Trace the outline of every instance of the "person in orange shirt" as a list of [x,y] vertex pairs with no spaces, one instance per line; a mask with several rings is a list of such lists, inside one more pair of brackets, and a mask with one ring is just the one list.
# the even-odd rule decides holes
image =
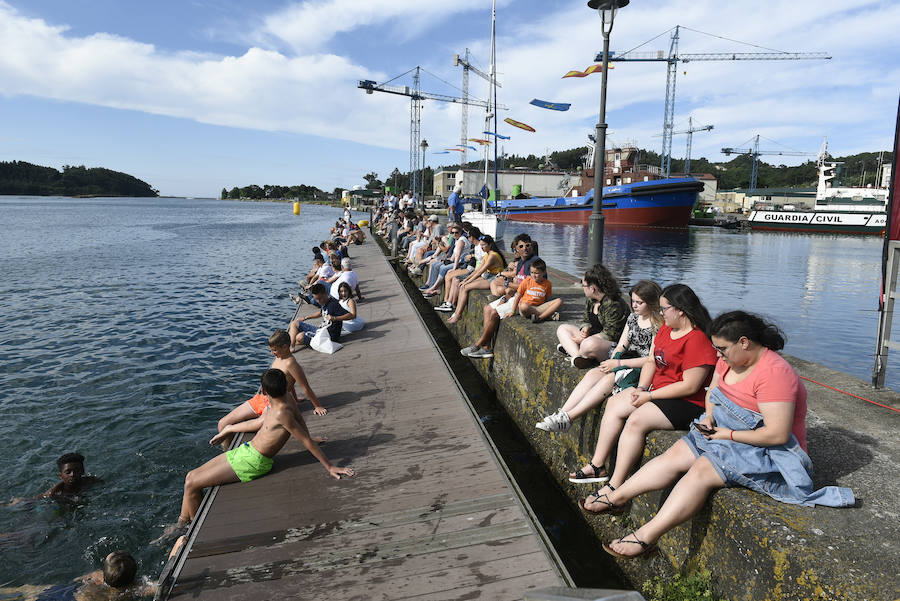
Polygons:
[[558,321],[562,298],[551,299],[552,283],[548,280],[546,262],[537,258],[530,266],[530,275],[519,286],[515,295],[510,300],[503,296],[499,299],[485,306],[483,312],[483,330],[481,336],[475,344],[460,351],[463,356],[474,358],[493,358],[492,340],[501,320],[511,315],[519,314],[535,323],[549,319]]

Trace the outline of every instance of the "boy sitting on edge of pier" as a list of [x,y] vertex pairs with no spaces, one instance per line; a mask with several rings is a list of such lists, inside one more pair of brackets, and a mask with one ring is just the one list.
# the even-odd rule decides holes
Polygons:
[[[286,376],[288,393],[295,402],[299,403],[294,386],[295,382],[299,384],[307,398],[313,404],[315,415],[327,415],[327,409],[322,406],[311,388],[303,370],[290,351],[291,342],[289,333],[282,329],[278,329],[268,338],[268,344],[271,352],[275,357],[270,368],[281,370]],[[251,422],[241,429],[228,431],[252,432],[259,429],[263,422],[263,412],[268,405],[268,400],[265,394],[257,393],[252,398],[241,404],[230,412],[218,422],[219,437],[223,435],[228,426],[244,422]],[[224,450],[230,446],[233,436],[233,432],[222,439]],[[248,429],[252,425],[256,427]]]
[[[294,400],[288,393],[288,380],[282,370],[271,368],[261,376],[261,388],[269,403],[268,410],[264,412],[262,424],[254,438],[234,449],[215,457],[186,475],[184,486],[184,493],[178,522],[167,530],[167,534],[176,531],[190,523],[194,518],[201,502],[204,488],[238,482],[248,482],[265,475],[272,469],[274,456],[281,450],[292,435],[325,467],[331,477],[339,479],[343,476],[353,477],[354,472],[351,468],[334,466],[311,437]],[[228,432],[218,433],[209,443],[216,444],[226,436],[238,431],[253,431],[243,429],[248,422],[229,425]]]
[[531,263],[529,276],[521,283],[513,297],[508,300],[503,296],[483,308],[483,332],[474,345],[461,349],[461,355],[473,358],[493,358],[492,341],[502,319],[517,313],[535,323],[550,319],[555,321],[559,319],[558,311],[562,305],[562,299],[558,297],[550,300],[552,285],[546,276],[547,268],[544,260],[536,259]]

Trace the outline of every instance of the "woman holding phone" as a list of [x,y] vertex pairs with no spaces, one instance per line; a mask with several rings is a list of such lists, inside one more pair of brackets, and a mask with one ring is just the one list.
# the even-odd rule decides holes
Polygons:
[[605,496],[606,511],[614,511],[639,494],[665,488],[678,481],[657,514],[650,521],[624,537],[603,545],[611,555],[628,558],[644,555],[652,551],[661,535],[701,510],[711,492],[726,486],[744,486],[783,502],[804,505],[850,506],[856,502],[851,489],[831,486],[814,491],[811,478],[812,464],[806,452],[806,390],[791,366],[776,352],[784,347],[784,339],[777,327],[752,314],[736,310],[719,316],[708,327],[718,360],[705,402],[706,411],[694,425],[693,430],[664,453],[645,464],[638,472]]

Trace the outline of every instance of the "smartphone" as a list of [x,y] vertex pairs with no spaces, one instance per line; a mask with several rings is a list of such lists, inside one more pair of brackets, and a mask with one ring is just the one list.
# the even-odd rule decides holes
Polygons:
[[704,423],[694,420],[691,425],[700,432],[704,434],[711,434],[715,432],[715,429],[708,426]]

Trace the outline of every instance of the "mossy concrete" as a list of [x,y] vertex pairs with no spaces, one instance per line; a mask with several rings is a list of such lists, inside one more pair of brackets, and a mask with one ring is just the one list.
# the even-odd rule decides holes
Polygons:
[[[809,452],[816,468],[815,486],[834,484],[852,488],[859,501],[854,508],[802,507],[780,503],[760,494],[739,487],[716,491],[699,515],[664,535],[659,542],[660,552],[648,559],[618,560],[619,565],[636,588],[654,577],[668,578],[700,568],[710,571],[714,594],[733,601],[791,601],[812,599],[893,600],[900,598],[900,537],[897,478],[900,473],[900,414],[806,380],[809,410],[807,419]],[[592,489],[567,482],[568,472],[586,463],[595,447],[602,408],[575,422],[567,433],[547,433],[534,428],[534,424],[561,406],[584,372],[573,368],[556,349],[556,323],[533,324],[514,317],[503,321],[496,338],[493,359],[473,359],[473,364],[495,391],[497,398],[575,505]],[[585,515],[586,523],[603,542],[623,535],[654,516],[667,490],[637,497],[621,517]],[[890,391],[876,391],[859,379],[803,360],[787,357],[800,375],[897,409],[900,405],[900,395]],[[461,347],[471,345],[482,330],[482,308],[490,299],[484,291],[471,294],[468,308],[457,324],[447,326]],[[577,277],[551,270],[554,293],[564,298],[562,321],[578,323],[584,304]],[[658,431],[648,435],[643,461],[659,454],[680,438],[684,432]],[[441,298],[421,299],[416,299],[423,311]]]

